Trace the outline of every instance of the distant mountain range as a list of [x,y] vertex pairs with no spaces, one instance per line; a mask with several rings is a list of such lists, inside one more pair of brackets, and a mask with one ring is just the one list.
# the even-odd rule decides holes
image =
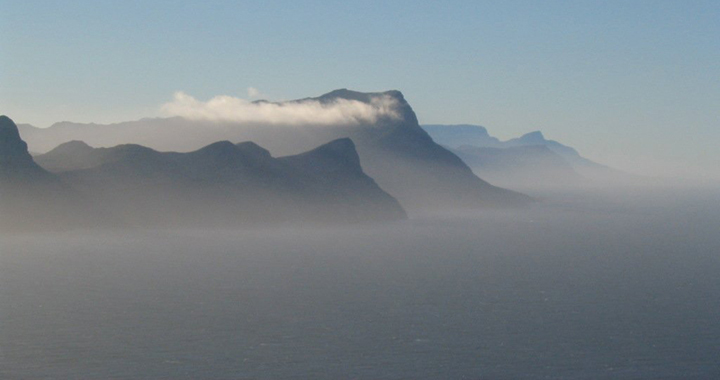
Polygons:
[[[419,125],[415,113],[400,92],[364,93],[341,89],[320,96],[281,103],[260,102],[282,106],[309,104],[324,108],[343,102],[357,102],[367,105],[375,105],[378,99],[388,100],[393,107],[391,116],[383,114],[373,120],[355,119],[348,123],[291,125],[245,122],[194,120],[177,117],[141,120],[110,125],[82,124],[63,122],[44,129],[21,124],[20,131],[32,151],[42,153],[68,141],[79,140],[96,147],[109,147],[130,143],[143,145],[153,149],[168,151],[193,151],[217,141],[252,141],[265,147],[275,156],[294,155],[338,139],[350,138],[355,145],[363,169],[384,190],[396,198],[405,209],[412,213],[435,210],[524,205],[532,199],[522,194],[494,186],[477,177],[458,156],[435,142]],[[47,168],[62,169],[59,165],[72,165],[69,161],[53,161],[46,157],[38,157]],[[82,151],[88,148],[75,147]]]
[[424,125],[422,126],[438,144],[445,146],[460,157],[480,176],[502,186],[521,189],[578,186],[587,186],[629,181],[635,179],[627,174],[584,158],[573,148],[552,140],[547,140],[540,131],[531,132],[519,137],[504,141],[490,135],[485,127],[473,125]]
[[106,226],[183,226],[228,227],[245,224],[261,224],[305,221],[323,223],[359,222],[402,219],[407,216],[399,203],[364,173],[353,142],[346,138],[333,141],[305,153],[276,159],[266,150],[253,143],[233,144],[224,140],[189,153],[163,153],[137,145],[123,145],[111,148],[93,148],[82,142],[75,141],[64,144],[37,159],[56,173],[52,174],[35,163],[12,120],[4,116],[0,120],[0,188],[1,226],[3,230],[101,225]]
[[544,145],[519,146],[506,148],[480,147],[465,145],[451,149],[480,176],[494,184],[518,189],[567,187],[580,185],[587,181],[584,177],[577,173],[567,161]]

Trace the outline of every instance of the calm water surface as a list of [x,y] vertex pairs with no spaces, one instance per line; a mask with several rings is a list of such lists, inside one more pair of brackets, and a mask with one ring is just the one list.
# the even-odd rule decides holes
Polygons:
[[294,229],[235,232],[176,231],[82,234],[72,233],[0,237],[0,378],[15,379],[351,379],[720,379],[720,192],[668,191],[651,195],[552,197],[530,210],[421,218],[398,224],[317,231]]

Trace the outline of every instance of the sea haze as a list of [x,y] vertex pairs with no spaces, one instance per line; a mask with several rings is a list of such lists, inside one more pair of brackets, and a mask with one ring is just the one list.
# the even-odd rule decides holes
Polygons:
[[623,193],[546,194],[531,209],[475,211],[462,215],[414,217],[407,221],[332,229],[267,229],[216,231],[200,230],[98,233],[53,233],[38,235],[7,235],[0,237],[0,378],[11,379],[138,379],[149,378],[258,379],[443,379],[706,379],[720,376],[720,275],[720,190],[637,189]]

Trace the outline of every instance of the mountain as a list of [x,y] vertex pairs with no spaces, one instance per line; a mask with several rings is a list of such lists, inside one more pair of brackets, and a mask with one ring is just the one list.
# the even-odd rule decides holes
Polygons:
[[490,135],[485,127],[474,125],[461,124],[459,125],[423,125],[422,128],[432,137],[434,141],[441,145],[452,147],[466,146],[487,147],[502,147],[503,143],[497,138]]
[[480,176],[498,185],[512,188],[532,190],[557,187],[577,186],[585,183],[586,179],[577,173],[567,161],[546,146],[542,145],[519,146],[506,148],[480,147],[465,145],[451,150],[466,163]]
[[2,115],[0,118],[0,176],[3,180],[2,184],[8,186],[8,185],[19,184],[24,181],[30,182],[34,180],[42,181],[50,179],[50,175],[36,164],[29,153],[27,144],[21,138],[17,126],[9,117]]
[[14,231],[60,229],[103,224],[108,222],[83,202],[81,196],[58,178],[37,165],[28,151],[27,145],[20,137],[17,126],[11,119],[3,115],[0,119],[0,231]]
[[562,144],[553,140],[547,140],[544,136],[541,131],[534,131],[517,138],[511,139],[503,143],[503,147],[532,146],[545,146],[552,151],[559,155],[572,164],[576,166],[591,165],[599,165],[583,157],[573,148]]
[[376,181],[380,187],[399,200],[403,207],[411,213],[439,209],[496,206],[516,206],[526,204],[531,199],[524,195],[490,185],[473,174],[472,170],[454,154],[434,141],[419,125],[415,113],[399,91],[390,91],[379,93],[364,93],[341,89],[317,97],[279,103],[261,101],[253,104],[283,108],[307,104],[310,108],[325,110],[335,105],[360,108],[385,107],[390,111],[373,118],[353,117],[331,124],[311,120],[302,124],[193,120],[179,117],[141,120],[110,125],[58,123],[45,130],[28,126],[21,131],[27,138],[32,151],[43,152],[66,141],[81,140],[93,146],[106,147],[129,143],[140,144],[154,149],[188,152],[217,140],[242,141],[253,141],[265,147],[275,156],[293,155],[340,138],[350,138],[354,142],[365,172]]
[[505,145],[510,147],[519,146],[529,146],[540,145],[545,146],[563,158],[580,174],[597,184],[618,183],[629,183],[637,181],[637,177],[631,175],[618,170],[592,161],[582,156],[573,148],[562,144],[553,140],[547,140],[540,131],[534,131],[517,138],[506,141]]
[[189,153],[161,152],[135,144],[127,144],[109,148],[93,148],[80,141],[68,142],[45,154],[37,157],[38,162],[55,171],[67,182],[72,184],[111,214],[116,215],[127,225],[181,227],[185,226],[228,227],[243,224],[271,224],[302,221],[329,223],[361,222],[404,219],[405,212],[396,200],[384,191],[363,171],[353,142],[346,138],[336,140],[299,155],[275,158],[265,149],[252,142],[236,144],[226,141],[220,141]]
[[[486,128],[480,126],[464,125],[431,125],[422,127],[437,141],[456,151],[462,146],[466,147],[464,158],[473,161],[467,156],[469,152],[467,147],[501,149],[544,146],[558,157],[550,159],[547,151],[514,149],[503,152],[488,150],[481,154],[482,158],[469,165],[480,175],[490,172],[496,172],[499,176],[490,175],[488,179],[495,179],[497,183],[507,186],[515,186],[524,174],[533,177],[535,184],[544,187],[551,187],[560,184],[564,185],[575,184],[605,184],[609,182],[626,182],[634,180],[632,176],[615,169],[594,162],[581,156],[574,148],[562,144],[556,141],[546,139],[541,131],[534,131],[517,138],[503,141],[489,135]],[[489,155],[493,155],[505,162],[510,161],[531,163],[528,158],[534,154],[542,154],[532,166],[538,174],[543,173],[549,176],[533,175],[526,165],[522,168],[515,165],[505,166],[493,166],[500,161],[487,159]],[[501,175],[502,170],[506,170],[506,176]],[[578,181],[578,175],[586,179]],[[567,170],[568,164],[574,173]],[[558,182],[558,176],[562,176],[562,180]],[[559,162],[559,157],[564,163]],[[474,154],[480,153],[476,150]]]
[[62,144],[46,154],[36,155],[33,160],[44,168],[52,172],[59,172],[73,170],[87,169],[99,165],[105,158],[104,154],[81,141],[75,140]]

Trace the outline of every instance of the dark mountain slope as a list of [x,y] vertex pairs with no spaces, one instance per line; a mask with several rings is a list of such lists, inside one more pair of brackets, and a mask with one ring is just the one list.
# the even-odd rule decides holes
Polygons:
[[53,229],[58,230],[78,227],[99,226],[108,224],[109,220],[92,211],[92,207],[83,201],[80,195],[56,177],[36,164],[28,152],[26,143],[20,138],[17,127],[11,119],[5,116],[0,116],[0,231],[20,231]]
[[[236,144],[225,141],[217,142],[190,153],[160,152],[137,145],[128,144],[110,148],[87,149],[87,145],[75,143],[63,145],[38,159],[64,169],[60,176],[87,194],[92,194],[96,202],[105,205],[108,212],[118,215],[129,225],[196,226],[232,226],[240,224],[256,224],[307,221],[322,223],[359,222],[402,219],[406,215],[396,200],[383,191],[362,170],[353,143],[347,139],[332,142],[302,155],[274,159],[268,151],[251,142]],[[73,146],[78,149],[75,155],[72,150]]]

